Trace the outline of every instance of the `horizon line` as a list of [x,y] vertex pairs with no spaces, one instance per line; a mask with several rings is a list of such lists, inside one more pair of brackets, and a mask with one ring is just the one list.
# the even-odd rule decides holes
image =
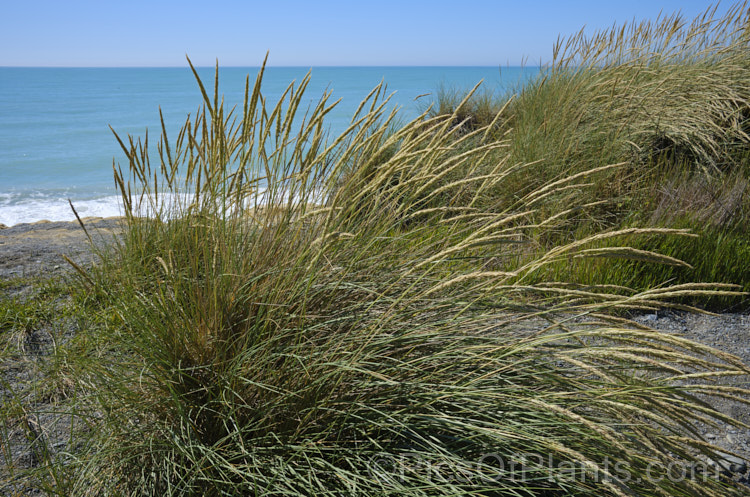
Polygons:
[[[310,65],[285,65],[267,64],[265,68],[412,68],[416,67],[431,68],[534,68],[544,67],[537,64],[532,65],[528,64],[412,64],[374,64],[340,65],[332,64]],[[189,69],[190,65],[65,65],[6,65],[0,64],[0,68],[7,69],[184,69]],[[260,68],[262,65],[218,65],[219,69],[226,68]],[[194,65],[198,69],[215,69],[217,65]]]

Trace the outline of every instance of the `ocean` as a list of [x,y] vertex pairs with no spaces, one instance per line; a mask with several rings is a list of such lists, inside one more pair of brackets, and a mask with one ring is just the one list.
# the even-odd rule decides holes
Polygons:
[[[81,216],[116,216],[121,214],[121,207],[115,190],[112,169],[113,162],[125,164],[125,158],[110,128],[122,136],[142,137],[149,131],[150,141],[155,142],[160,132],[159,109],[163,112],[169,136],[174,136],[189,114],[194,115],[201,103],[201,94],[190,68],[14,68],[0,67],[0,223],[8,226],[42,220],[62,221],[75,219],[68,203],[69,198]],[[342,99],[327,121],[332,134],[345,128],[359,103],[381,81],[386,82],[388,93],[393,93],[390,105],[400,107],[400,120],[416,118],[430,103],[441,87],[464,92],[483,80],[483,87],[499,94],[517,89],[520,84],[537,73],[534,69],[515,67],[321,67],[314,68],[272,67],[266,69],[262,90],[268,102],[275,102],[290,82],[301,80],[309,70],[312,79],[305,94],[307,102],[315,103],[326,90],[332,92],[332,100]],[[241,105],[246,76],[250,75],[252,84],[258,68],[220,68],[220,92],[225,98],[225,106]],[[214,68],[199,68],[199,73],[206,86],[213,88]]]

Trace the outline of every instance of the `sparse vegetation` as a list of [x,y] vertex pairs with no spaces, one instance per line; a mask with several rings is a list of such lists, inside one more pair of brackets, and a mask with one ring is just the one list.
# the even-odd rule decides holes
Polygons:
[[[718,449],[698,436],[696,425],[719,421],[738,424],[711,407],[710,398],[730,397],[747,403],[748,388],[718,383],[717,378],[747,378],[750,369],[731,355],[670,334],[659,333],[619,317],[621,311],[675,307],[737,297],[737,288],[710,283],[702,277],[739,283],[732,257],[743,249],[745,198],[747,13],[743,5],[716,26],[707,17],[687,29],[674,19],[561,44],[551,70],[490,113],[477,110],[496,103],[487,97],[475,106],[472,94],[398,127],[380,87],[368,95],[341,136],[326,136],[327,95],[305,110],[307,78],[291,85],[275,106],[262,97],[263,70],[247,85],[243,109],[225,111],[220,95],[198,82],[205,104],[174,139],[162,134],[155,155],[147,139],[118,138],[129,162],[114,171],[125,208],[127,230],[111,246],[99,248],[101,264],[80,269],[73,296],[83,323],[75,337],[54,353],[60,395],[60,410],[72,420],[70,454],[37,453],[41,464],[24,476],[48,492],[69,495],[742,495],[743,489],[703,463]],[[3,440],[19,422],[36,441],[25,392],[11,392],[3,412]],[[700,197],[707,191],[725,200],[722,209]],[[703,266],[678,259],[716,254]]]

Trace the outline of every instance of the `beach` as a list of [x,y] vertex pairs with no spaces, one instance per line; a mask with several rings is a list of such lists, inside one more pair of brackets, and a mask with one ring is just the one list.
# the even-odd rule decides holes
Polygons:
[[[364,496],[427,489],[450,496],[502,485],[501,493],[536,494],[538,481],[551,493],[590,495],[728,495],[727,477],[739,496],[747,494],[750,453],[750,314],[750,278],[748,134],[750,99],[735,67],[747,65],[746,38],[718,38],[711,47],[728,48],[709,83],[694,84],[705,68],[679,52],[633,54],[634,61],[620,59],[627,42],[613,31],[602,53],[614,60],[606,65],[584,45],[567,47],[595,70],[582,70],[567,56],[510,98],[505,86],[469,94],[443,85],[423,108],[420,75],[434,81],[444,70],[401,68],[392,75],[403,77],[396,100],[380,85],[355,109],[334,103],[340,91],[352,97],[381,68],[323,70],[336,83],[335,94],[314,85],[321,70],[293,82],[283,94],[262,91],[263,78],[229,95],[216,80],[213,98],[200,82],[204,105],[185,122],[184,92],[163,83],[176,71],[63,72],[74,79],[55,100],[66,117],[70,106],[85,110],[78,129],[50,118],[46,132],[32,123],[48,116],[47,104],[24,120],[0,122],[0,137],[21,145],[0,158],[0,295],[2,431],[6,465],[0,469],[0,494],[29,495],[39,490],[62,494],[60,479],[73,481],[69,495],[121,493],[160,495],[179,487],[191,495],[256,493],[286,486],[289,494],[340,494],[345,484]],[[107,141],[87,131],[103,128],[101,110],[137,124],[113,123],[121,156],[81,157]],[[138,76],[137,102],[153,107],[146,96],[165,98],[155,125],[118,95],[125,75]],[[96,102],[79,102],[81,76],[114,86]],[[391,462],[415,452],[439,472],[409,463],[394,481]],[[13,77],[46,83],[56,72],[11,71]],[[663,21],[652,36],[673,43],[675,24]],[[709,23],[682,35],[690,55],[697,36]],[[526,480],[528,455],[544,460]],[[268,71],[274,90],[289,72]],[[569,464],[581,466],[583,479],[570,478]],[[242,72],[215,70],[222,82]],[[474,78],[478,73],[462,68],[452,73]],[[40,133],[47,146],[31,147]],[[323,96],[310,103],[307,89]]]

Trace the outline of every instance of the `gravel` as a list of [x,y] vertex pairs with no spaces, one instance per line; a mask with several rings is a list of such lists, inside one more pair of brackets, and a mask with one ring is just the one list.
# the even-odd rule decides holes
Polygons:
[[[652,328],[664,332],[677,334],[716,349],[733,354],[741,359],[744,364],[750,365],[750,313],[728,313],[715,315],[668,311],[638,315],[635,320]],[[717,427],[701,426],[697,428],[707,441],[725,450],[723,458],[717,461],[708,461],[746,484],[750,484],[750,476],[748,472],[748,463],[750,459],[750,428],[739,428],[720,422]],[[736,401],[712,398],[710,402],[717,410],[738,420],[750,426],[750,406]],[[750,377],[723,380],[726,384],[750,389]]]
[[[62,256],[65,255],[78,264],[92,263],[93,259],[88,239],[84,231],[77,222],[56,222],[43,221],[35,223],[26,223],[0,229],[0,280],[18,277],[51,276],[72,268]],[[96,243],[106,243],[121,227],[121,218],[83,218],[88,232]]]

